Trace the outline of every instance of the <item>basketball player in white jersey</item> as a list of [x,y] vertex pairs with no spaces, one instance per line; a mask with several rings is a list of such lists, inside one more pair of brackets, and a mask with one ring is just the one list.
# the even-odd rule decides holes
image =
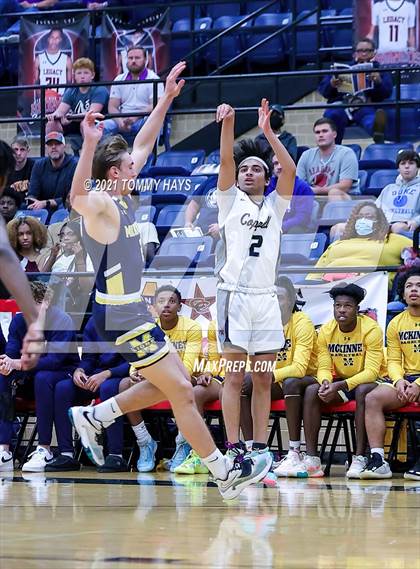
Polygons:
[[367,37],[373,40],[376,30],[378,30],[378,52],[400,51],[404,51],[408,48],[415,49],[416,45],[415,29],[416,21],[416,11],[415,4],[408,0],[383,0],[385,1],[372,2],[372,19],[370,32]]
[[[35,82],[44,85],[50,85],[53,90],[55,85],[72,82],[72,64],[70,56],[61,51],[63,40],[63,32],[57,28],[52,28],[48,34],[47,39],[47,49],[35,57]],[[64,88],[56,90],[59,94],[64,94]]]
[[223,415],[227,433],[229,450],[234,454],[242,453],[244,448],[239,439],[240,411],[240,396],[248,354],[250,359],[253,383],[252,409],[253,423],[253,454],[266,453],[267,429],[271,402],[270,398],[272,375],[268,362],[273,365],[277,351],[283,347],[284,340],[281,315],[275,288],[275,283],[280,252],[280,243],[282,220],[293,191],[296,167],[292,159],[271,128],[268,100],[262,99],[258,123],[282,167],[275,191],[265,198],[264,193],[270,179],[270,169],[258,144],[253,141],[241,141],[234,150],[234,110],[230,105],[222,104],[217,108],[216,121],[221,123],[220,168],[216,196],[219,212],[218,221],[224,250],[217,264],[222,267],[218,272],[219,281],[217,289],[217,322],[219,346],[226,361],[226,378],[223,389],[222,402]]

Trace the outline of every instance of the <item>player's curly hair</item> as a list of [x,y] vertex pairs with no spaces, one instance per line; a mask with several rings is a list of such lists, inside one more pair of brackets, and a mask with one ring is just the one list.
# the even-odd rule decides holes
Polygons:
[[34,302],[37,304],[41,304],[43,301],[49,290],[47,285],[43,282],[39,281],[31,281],[29,284]]
[[257,140],[251,139],[243,139],[237,143],[234,147],[234,157],[236,168],[236,176],[238,173],[238,168],[240,163],[245,159],[252,156],[255,156],[261,159],[266,163],[268,170],[265,170],[265,174],[266,180],[269,180],[272,174],[272,162],[270,158],[271,153],[270,150],[265,151]]
[[122,157],[128,150],[128,145],[124,138],[120,135],[116,135],[108,137],[102,142],[98,146],[95,151],[92,168],[92,178],[100,180],[107,179],[107,175],[109,170],[112,166],[116,166],[118,169],[121,165]]
[[397,292],[398,296],[402,301],[404,298],[404,293],[405,287],[407,280],[411,277],[416,276],[420,277],[420,267],[413,267],[401,274],[398,278],[397,287]]
[[18,241],[18,230],[21,225],[27,224],[30,228],[32,233],[34,249],[39,251],[46,246],[47,240],[47,228],[38,219],[28,216],[26,217],[19,217],[11,220],[7,225],[7,230],[9,241],[13,249],[16,253],[20,253],[20,247]]
[[390,228],[389,223],[382,209],[377,207],[374,202],[363,201],[353,208],[344,230],[342,240],[360,237],[355,231],[355,224],[361,210],[364,206],[369,206],[375,210],[376,218],[373,233],[365,238],[368,238],[366,239],[383,241],[389,236]]

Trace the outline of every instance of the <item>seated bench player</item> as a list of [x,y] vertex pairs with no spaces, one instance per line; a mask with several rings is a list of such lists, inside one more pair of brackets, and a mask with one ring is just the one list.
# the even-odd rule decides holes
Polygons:
[[[90,317],[83,331],[82,348],[82,358],[78,367],[74,371],[71,377],[65,380],[61,386],[62,399],[57,403],[57,413],[61,416],[68,416],[68,410],[78,400],[85,403],[97,398],[104,401],[118,394],[120,381],[128,375],[129,365],[115,349],[112,344],[101,342],[94,326],[93,318]],[[123,458],[123,417],[119,417],[106,431],[107,448],[108,452],[104,465],[98,468],[98,472],[125,472],[129,470],[127,463]],[[60,454],[53,462],[48,465],[47,471],[62,471],[71,470],[73,461],[68,456]]]
[[[194,387],[193,392],[195,403],[201,415],[204,416],[204,410],[205,406],[218,400],[221,399],[223,386],[224,374],[224,370],[222,360],[217,348],[217,341],[216,320],[210,322],[207,334],[207,348],[201,361],[203,362],[203,370],[200,369],[199,375],[193,378]],[[201,474],[208,473],[208,469],[202,462],[196,452],[192,449],[183,463],[173,468],[176,474]]]
[[[194,374],[194,363],[199,360],[201,351],[202,331],[198,323],[189,318],[179,315],[182,303],[181,294],[178,289],[170,285],[164,285],[156,290],[154,300],[154,308],[158,316],[157,322],[178,353],[190,377]],[[146,427],[140,411],[127,414],[138,443],[140,455],[137,464],[138,472],[148,472],[154,470],[157,444],[152,438]],[[192,449],[179,430],[176,440],[176,447],[175,452],[170,462],[171,471],[184,461]],[[132,379],[127,378],[120,383],[120,393],[132,386]]]
[[[52,431],[54,425],[57,438],[59,452],[64,453],[73,459],[73,444],[71,423],[67,415],[56,415],[56,407],[61,398],[61,385],[79,364],[79,358],[74,348],[76,340],[73,323],[70,316],[55,306],[50,305],[46,311],[45,332],[46,347],[37,364],[31,371],[22,372],[21,352],[26,329],[26,325],[22,313],[16,314],[11,321],[5,355],[1,358],[0,369],[0,391],[4,393],[10,389],[10,383],[13,378],[23,380],[26,384],[33,383],[33,391],[35,395],[38,436],[38,445],[22,468],[23,472],[42,472],[53,460],[51,449]],[[1,421],[0,426],[0,459],[11,471],[13,467],[11,458],[10,447],[13,429],[13,421]],[[47,300],[47,287],[43,282],[30,282],[31,292],[39,310]]]
[[304,428],[307,454],[303,462],[309,477],[320,477],[324,475],[317,450],[322,410],[325,405],[345,403],[350,400],[356,400],[355,422],[356,426],[356,453],[346,474],[347,478],[359,478],[361,471],[365,468],[367,461],[365,457],[366,440],[364,404],[366,395],[376,386],[376,381],[382,376],[384,360],[382,331],[379,325],[369,316],[359,314],[359,306],[365,295],[365,290],[355,284],[343,283],[332,288],[329,293],[334,302],[334,318],[321,327],[318,336],[318,361],[317,384],[308,386],[305,392],[304,403]]
[[[274,372],[271,393],[272,400],[285,399],[286,409],[286,416],[289,434],[289,451],[274,471],[278,477],[307,477],[307,472],[302,462],[303,456],[300,451],[301,439],[301,429],[303,409],[303,399],[305,391],[308,386],[316,383],[315,379],[317,366],[317,340],[316,333],[313,323],[307,315],[300,311],[295,289],[289,278],[282,276],[277,280],[277,292],[280,305],[285,338],[284,348],[277,354],[276,368]],[[244,438],[248,442],[252,437],[252,419],[251,406],[252,382],[248,373],[242,390],[241,405],[241,426]]]
[[[416,267],[407,271],[398,284],[400,297],[404,299],[407,306],[405,310],[391,320],[387,329],[387,349],[388,371],[389,380],[378,386],[367,396],[365,416],[367,434],[371,451],[370,459],[359,477],[363,479],[373,479],[392,478],[392,473],[390,467],[384,456],[385,421],[384,413],[401,408],[407,404],[420,401],[420,268]],[[420,480],[420,459],[409,471],[404,474],[404,478],[415,480]]]

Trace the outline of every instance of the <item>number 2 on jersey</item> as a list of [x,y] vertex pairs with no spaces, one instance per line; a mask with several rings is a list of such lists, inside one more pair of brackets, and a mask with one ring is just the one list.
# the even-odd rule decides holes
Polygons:
[[258,257],[259,257],[260,253],[258,249],[262,246],[263,242],[263,236],[261,235],[253,235],[252,238],[252,242],[249,251],[249,256]]

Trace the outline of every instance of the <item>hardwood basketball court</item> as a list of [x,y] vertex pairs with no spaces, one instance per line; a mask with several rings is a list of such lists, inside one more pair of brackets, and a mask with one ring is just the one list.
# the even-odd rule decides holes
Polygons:
[[197,568],[233,568],[400,569],[420,569],[420,484],[401,479],[378,481],[347,481],[341,476],[322,479],[280,479],[276,488],[250,487],[236,501],[224,502],[205,474],[192,477],[163,474],[128,474],[100,475],[89,467],[74,475],[16,474],[0,478],[0,567],[6,569],[85,569],[119,569],[156,567]]

